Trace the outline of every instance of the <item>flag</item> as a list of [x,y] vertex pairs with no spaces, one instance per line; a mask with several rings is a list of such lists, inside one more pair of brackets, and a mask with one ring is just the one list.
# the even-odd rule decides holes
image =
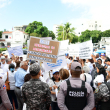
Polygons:
[[6,85],[3,85],[3,88],[6,89]]

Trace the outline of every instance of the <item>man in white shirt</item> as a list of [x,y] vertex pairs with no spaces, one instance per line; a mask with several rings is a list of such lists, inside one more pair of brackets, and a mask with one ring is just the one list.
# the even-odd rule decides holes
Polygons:
[[6,63],[4,67],[3,66],[3,71],[4,73],[8,72],[9,68],[9,66],[11,63],[11,59],[7,58],[6,61]]
[[6,65],[5,58],[4,56],[1,56],[1,68],[2,70],[5,65]]

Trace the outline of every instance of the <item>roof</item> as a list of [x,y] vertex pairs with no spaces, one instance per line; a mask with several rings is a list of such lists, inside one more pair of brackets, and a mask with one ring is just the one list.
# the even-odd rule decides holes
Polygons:
[[0,41],[5,41],[5,39],[0,39]]
[[8,33],[12,33],[12,31],[7,31],[3,32],[3,34]]
[[[1,34],[10,34],[15,31],[6,31]],[[16,31],[19,31],[25,34],[29,34],[28,33],[18,30]]]

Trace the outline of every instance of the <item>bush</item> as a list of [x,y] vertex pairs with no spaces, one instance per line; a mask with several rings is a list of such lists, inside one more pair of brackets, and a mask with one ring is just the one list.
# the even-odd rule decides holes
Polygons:
[[6,51],[8,49],[6,48],[0,48],[0,53],[2,53],[2,51]]

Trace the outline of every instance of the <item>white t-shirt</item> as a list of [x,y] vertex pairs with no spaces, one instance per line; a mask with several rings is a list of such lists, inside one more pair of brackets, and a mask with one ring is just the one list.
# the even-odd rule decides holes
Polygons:
[[[14,76],[16,71],[12,73],[11,71],[8,71],[8,79],[10,83],[9,82],[10,86],[10,90],[14,90],[15,86],[15,81]],[[2,79],[3,79],[4,83],[6,81],[7,77],[7,73],[5,73],[5,74]]]
[[[60,86],[61,82],[62,81],[56,82],[55,81],[53,82],[53,80],[49,80],[48,85],[50,86],[48,87],[53,87],[55,85],[58,87]],[[57,102],[54,100],[56,99],[56,95],[51,94],[51,99],[53,102]],[[55,92],[55,90],[56,89],[52,88],[52,91]],[[54,83],[55,82],[55,84]]]
[[93,64],[90,62],[86,63],[86,64],[90,69],[90,74],[93,69]]
[[5,64],[3,68],[3,72],[5,73],[9,71],[9,64]]
[[1,69],[4,69],[2,68],[6,65],[6,61],[4,65],[1,61]]
[[95,84],[104,82],[104,75],[102,74],[99,75],[98,74],[94,80],[93,79],[94,87],[95,88],[98,86]]
[[92,76],[91,75],[87,73],[84,73],[80,75],[81,80],[85,81],[85,75],[86,77],[86,82],[90,84],[92,80]]

